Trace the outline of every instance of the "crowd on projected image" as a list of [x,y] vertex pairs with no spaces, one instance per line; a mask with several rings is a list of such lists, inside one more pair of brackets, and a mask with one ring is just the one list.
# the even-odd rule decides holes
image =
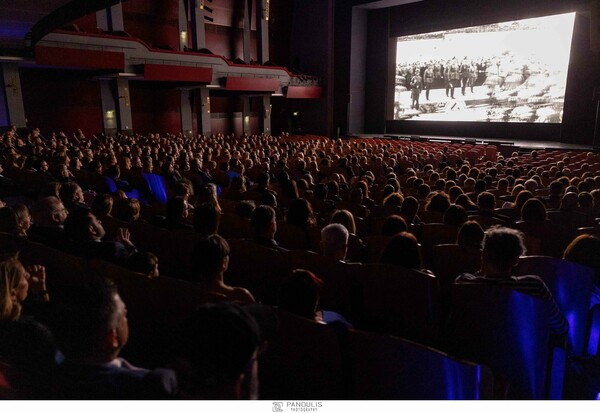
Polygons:
[[401,37],[397,38],[395,77],[394,120],[459,121],[492,122],[520,122],[561,123],[562,118],[575,13],[564,14],[460,29]]

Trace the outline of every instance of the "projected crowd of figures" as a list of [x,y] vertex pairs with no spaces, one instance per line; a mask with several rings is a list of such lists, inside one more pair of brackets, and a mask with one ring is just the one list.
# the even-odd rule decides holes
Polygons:
[[395,78],[394,120],[558,123],[562,120],[575,13],[565,14],[401,37],[397,39]]

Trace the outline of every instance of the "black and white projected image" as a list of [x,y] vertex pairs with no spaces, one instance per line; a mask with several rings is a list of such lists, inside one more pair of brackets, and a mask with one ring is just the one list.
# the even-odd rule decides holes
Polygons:
[[567,77],[575,13],[565,14],[401,37],[397,38],[394,102],[394,120],[556,123],[562,122]]

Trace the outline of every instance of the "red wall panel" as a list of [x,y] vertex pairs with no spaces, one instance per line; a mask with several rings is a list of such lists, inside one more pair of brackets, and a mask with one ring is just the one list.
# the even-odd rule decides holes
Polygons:
[[193,82],[210,83],[212,80],[212,68],[191,67],[183,66],[166,65],[146,64],[144,67],[144,79],[147,80],[170,81],[182,81]]
[[107,69],[124,70],[124,54],[119,52],[102,51],[79,49],[42,46],[37,45],[35,49],[35,53],[36,63],[40,65],[64,67],[83,69]]
[[72,132],[79,128],[88,136],[103,130],[100,92],[99,83],[87,80],[87,73],[68,71],[49,71],[38,69],[21,69],[21,79],[26,117],[30,128],[38,127],[45,133],[62,130],[66,133]]
[[278,90],[280,86],[280,82],[278,79],[264,78],[254,78],[232,77],[231,76],[226,78],[226,83],[225,87],[227,90],[242,91],[255,91],[274,92]]

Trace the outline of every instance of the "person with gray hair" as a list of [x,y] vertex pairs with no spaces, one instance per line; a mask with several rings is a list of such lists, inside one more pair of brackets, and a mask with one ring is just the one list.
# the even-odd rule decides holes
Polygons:
[[341,261],[345,260],[348,246],[349,232],[343,225],[334,223],[328,225],[321,230],[321,248],[324,256]]

